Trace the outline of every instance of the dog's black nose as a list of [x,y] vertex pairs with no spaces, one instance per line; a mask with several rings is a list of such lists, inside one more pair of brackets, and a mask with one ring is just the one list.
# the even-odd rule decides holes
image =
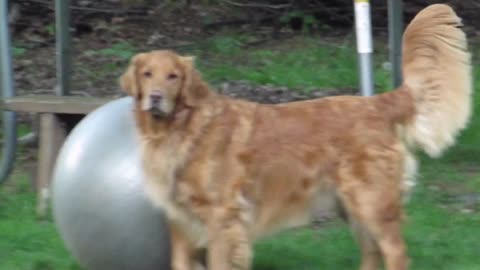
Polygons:
[[150,95],[150,96],[152,103],[158,103],[162,100],[163,96],[162,92],[158,91],[153,91]]

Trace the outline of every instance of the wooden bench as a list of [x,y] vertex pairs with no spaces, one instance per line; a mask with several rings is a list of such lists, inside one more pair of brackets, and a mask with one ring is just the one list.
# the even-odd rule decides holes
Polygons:
[[2,100],[0,104],[3,110],[19,112],[34,113],[39,114],[39,141],[38,160],[34,182],[36,191],[38,196],[37,207],[37,214],[41,217],[45,216],[48,209],[48,203],[50,195],[50,182],[54,166],[58,152],[68,134],[73,128],[85,115],[113,99],[109,98],[66,96],[40,95],[33,95],[31,96],[19,96]]

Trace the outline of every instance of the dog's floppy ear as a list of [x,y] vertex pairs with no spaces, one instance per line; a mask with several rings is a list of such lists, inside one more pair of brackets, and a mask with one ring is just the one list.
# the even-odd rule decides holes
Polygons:
[[208,87],[203,81],[200,74],[196,69],[194,64],[195,58],[194,56],[180,56],[180,60],[184,68],[185,75],[184,82],[184,86],[181,92],[182,97],[184,101],[187,106],[194,106],[199,103],[202,99],[208,95]]
[[195,66],[194,65],[195,60],[195,56],[181,56],[180,58],[183,64],[188,65],[191,67]]
[[140,93],[138,88],[139,88],[136,77],[136,70],[138,66],[144,57],[146,53],[139,53],[132,57],[130,61],[129,65],[127,69],[121,76],[119,80],[120,87],[129,95],[135,97],[137,97]]

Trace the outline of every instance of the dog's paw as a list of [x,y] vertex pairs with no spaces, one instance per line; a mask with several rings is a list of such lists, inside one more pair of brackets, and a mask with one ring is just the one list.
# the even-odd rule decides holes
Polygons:
[[249,245],[247,244],[238,244],[234,249],[232,254],[231,263],[233,267],[233,269],[240,270],[246,270],[250,269],[250,266],[252,258],[252,251]]

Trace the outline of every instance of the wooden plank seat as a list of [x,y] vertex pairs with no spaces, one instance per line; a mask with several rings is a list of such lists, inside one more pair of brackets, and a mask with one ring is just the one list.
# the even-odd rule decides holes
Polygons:
[[49,187],[53,169],[58,152],[64,141],[66,136],[81,119],[87,114],[99,107],[114,99],[111,98],[88,97],[76,96],[33,95],[32,95],[26,95],[0,100],[0,105],[3,110],[19,112],[34,113],[39,114],[39,144],[36,174],[34,181],[36,190],[38,195],[37,208],[37,216],[44,217],[47,212],[50,193]]
[[79,96],[65,96],[43,95],[27,95],[25,96],[18,96],[2,100],[1,102],[3,110],[20,112],[43,113],[73,114],[82,114],[84,115],[99,107],[112,99],[110,98],[87,97]]

